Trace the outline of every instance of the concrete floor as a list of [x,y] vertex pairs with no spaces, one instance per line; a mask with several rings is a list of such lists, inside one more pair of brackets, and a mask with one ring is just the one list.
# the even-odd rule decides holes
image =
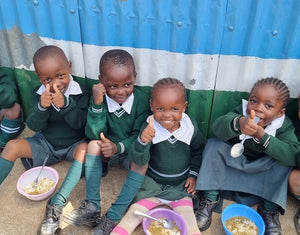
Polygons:
[[[32,201],[20,195],[15,187],[19,176],[25,171],[19,159],[15,164],[13,169],[9,175],[0,187],[0,235],[28,235],[37,234],[37,230],[44,216],[47,199],[42,201]],[[101,186],[102,208],[102,213],[105,213],[112,202],[116,199],[126,175],[126,170],[119,167],[113,167],[105,178],[103,178]],[[283,235],[297,235],[296,231],[294,227],[293,216],[297,211],[300,203],[289,195],[286,214],[284,216],[280,216],[280,219],[283,231]],[[81,201],[84,200],[85,194],[85,183],[83,178],[72,193],[66,206],[63,212],[64,213],[78,207]],[[91,234],[92,230],[88,228],[71,226],[64,223],[60,224],[62,229],[60,234],[67,235],[79,235]],[[220,220],[221,214],[213,213],[213,223],[208,230],[201,233],[204,235],[221,235],[225,234]],[[60,178],[58,186],[60,186],[67,172],[71,162],[63,162],[52,166],[59,172]],[[132,235],[142,235],[143,233],[141,226],[139,226]],[[27,128],[21,136],[28,136],[32,134]],[[223,207],[225,207],[234,202],[225,201]]]

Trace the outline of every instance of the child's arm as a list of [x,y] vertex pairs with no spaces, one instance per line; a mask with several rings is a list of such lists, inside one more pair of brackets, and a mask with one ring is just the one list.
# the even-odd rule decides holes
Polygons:
[[187,188],[187,192],[193,194],[197,193],[196,192],[195,188],[196,184],[196,178],[192,177],[188,177],[186,181],[185,186]]
[[93,95],[89,109],[88,108],[87,123],[85,129],[86,136],[91,139],[100,139],[99,133],[103,132],[106,133],[107,129],[107,125],[106,127],[107,122],[106,120],[107,110],[104,104],[103,105],[104,95],[106,91],[104,86],[100,83],[93,85]]
[[7,74],[0,71],[0,107],[3,108],[9,108],[13,106],[15,102],[19,101],[18,100],[17,95],[17,88],[15,83],[12,77]]

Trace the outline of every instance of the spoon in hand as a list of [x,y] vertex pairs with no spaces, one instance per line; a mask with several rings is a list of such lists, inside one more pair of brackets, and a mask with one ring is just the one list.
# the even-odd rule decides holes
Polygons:
[[143,213],[139,211],[135,210],[134,213],[136,215],[142,216],[152,220],[154,220],[158,222],[166,229],[173,229],[174,226],[172,220],[168,219],[158,219]]
[[[238,157],[242,155],[244,151],[244,141],[246,140],[247,136],[248,135],[245,135],[240,143],[237,143],[232,146],[231,151],[231,153],[230,151],[232,157],[234,158]],[[257,124],[259,120],[259,117],[256,117],[255,115],[254,122]]]

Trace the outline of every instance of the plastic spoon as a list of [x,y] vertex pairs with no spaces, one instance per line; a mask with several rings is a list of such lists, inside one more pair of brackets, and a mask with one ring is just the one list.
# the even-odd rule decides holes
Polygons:
[[[242,155],[244,151],[244,142],[248,136],[246,134],[240,143],[238,143],[234,144],[231,149],[231,153],[230,151],[232,157],[234,158],[238,157]],[[256,123],[258,123],[259,119],[260,118],[255,116],[254,121]]]
[[43,171],[44,167],[45,166],[47,161],[49,157],[49,156],[48,154],[46,158],[45,158],[41,168],[38,175],[37,176],[33,182],[32,186],[35,188],[37,188],[38,183],[39,179],[40,176],[42,171]]
[[158,222],[166,229],[173,229],[174,226],[172,220],[168,219],[158,219],[143,213],[139,211],[135,210],[134,213],[136,215],[145,217],[149,219],[154,220]]

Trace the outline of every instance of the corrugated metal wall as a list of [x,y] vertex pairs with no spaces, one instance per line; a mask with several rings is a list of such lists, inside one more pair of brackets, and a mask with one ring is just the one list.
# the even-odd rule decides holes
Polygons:
[[240,98],[245,96],[255,81],[263,77],[272,76],[278,77],[287,83],[290,88],[292,97],[297,98],[299,91],[300,53],[299,0],[132,0],[0,0],[0,66],[14,69],[24,107],[26,112],[31,89],[39,83],[33,72],[32,57],[35,51],[43,45],[52,44],[62,47],[73,64],[73,72],[75,76],[90,81],[97,79],[99,60],[103,52],[111,48],[121,47],[127,50],[134,56],[138,73],[137,85],[151,87],[158,79],[168,76],[175,77],[181,80],[189,90],[189,113],[197,119],[203,132],[206,133],[210,120],[227,111],[240,102]]

